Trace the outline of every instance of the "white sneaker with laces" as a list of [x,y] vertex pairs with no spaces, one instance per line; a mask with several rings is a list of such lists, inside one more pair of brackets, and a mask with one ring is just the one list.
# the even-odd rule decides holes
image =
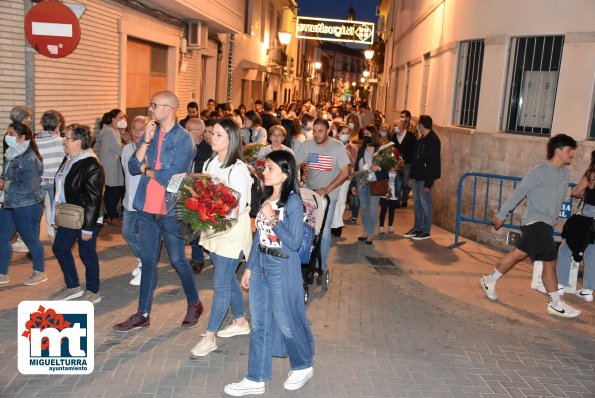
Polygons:
[[243,378],[240,382],[228,384],[224,387],[224,392],[229,395],[234,396],[241,396],[254,394],[263,394],[265,391],[265,382],[262,381],[260,382],[253,381],[246,378]]
[[141,280],[142,272],[138,272],[129,283],[134,286],[140,286],[141,282]]
[[294,370],[290,371],[286,380],[284,383],[284,388],[287,390],[296,390],[302,387],[313,375],[313,367],[309,367],[307,368],[298,370]]
[[564,300],[560,299],[557,306],[553,306],[552,302],[548,303],[547,307],[547,311],[549,314],[564,318],[575,318],[581,315],[581,311],[572,307],[572,306],[568,305]]
[[496,291],[496,283],[489,283],[488,281],[488,277],[486,276],[482,276],[480,280],[480,285],[482,288],[487,297],[492,300],[496,300],[498,299]]
[[217,332],[217,336],[222,338],[226,338],[241,335],[248,335],[251,331],[250,324],[246,321],[245,325],[240,325],[234,320],[224,329]]
[[210,341],[205,337],[203,337],[199,342],[191,351],[192,355],[195,357],[203,357],[207,355],[211,352],[216,350],[217,349],[216,340]]
[[139,259],[137,266],[132,272],[132,276],[135,277],[142,271],[142,264],[140,260]]
[[395,232],[394,231],[393,226],[389,226],[388,229],[389,233]]
[[29,250],[26,245],[23,241],[19,235],[17,239],[12,245],[12,250],[15,252],[21,253],[25,253],[29,252]]
[[384,234],[385,232],[385,230],[383,226],[379,227],[379,232],[380,234]]
[[584,300],[588,302],[594,302],[593,291],[592,289],[584,289],[584,288],[579,291],[576,292],[576,295]]

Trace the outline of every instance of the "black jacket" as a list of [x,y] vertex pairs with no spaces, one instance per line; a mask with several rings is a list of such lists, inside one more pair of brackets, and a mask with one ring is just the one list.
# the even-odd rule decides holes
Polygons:
[[[64,184],[64,195],[67,203],[81,206],[84,210],[84,215],[83,230],[93,231],[99,217],[102,211],[102,199],[105,177],[103,168],[99,162],[95,157],[88,157],[74,163],[67,175]],[[60,167],[61,169],[68,157],[65,157]]]
[[435,180],[441,177],[441,166],[440,151],[441,143],[436,133],[432,129],[425,137],[422,136],[417,142],[415,153],[411,163],[410,178],[419,181],[424,181],[424,187],[431,188]]
[[395,134],[391,137],[393,142],[399,151],[399,152],[403,158],[405,164],[409,164],[412,162],[415,152],[417,140],[415,136],[411,131],[407,131],[401,143],[399,143],[397,138],[397,134]]

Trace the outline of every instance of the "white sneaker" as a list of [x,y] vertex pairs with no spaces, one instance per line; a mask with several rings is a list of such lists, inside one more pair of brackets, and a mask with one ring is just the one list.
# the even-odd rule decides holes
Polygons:
[[388,232],[391,233],[395,232],[394,231],[393,226],[389,226],[388,228]]
[[554,307],[550,301],[547,306],[547,311],[549,314],[564,318],[575,318],[581,315],[581,311],[570,306],[564,300],[560,300],[557,306]]
[[592,289],[584,289],[584,288],[574,294],[578,295],[577,296],[588,302],[594,302],[593,291]]
[[487,297],[492,300],[496,300],[498,299],[496,291],[496,283],[489,283],[488,280],[487,276],[482,276],[480,280],[480,285],[482,288]]
[[296,390],[302,387],[313,375],[313,367],[303,369],[299,370],[294,370],[290,371],[286,380],[284,383],[284,388],[287,390]]
[[19,236],[16,241],[12,244],[12,249],[14,252],[25,253],[29,252],[29,250],[25,244],[22,240],[20,236]]
[[263,394],[265,391],[265,382],[262,381],[260,382],[253,381],[245,378],[240,381],[241,382],[228,384],[224,388],[224,392],[229,395],[234,396],[241,396],[253,394]]
[[379,232],[380,234],[384,234],[385,232],[385,230],[383,226],[379,227]]
[[135,277],[140,274],[140,273],[142,269],[142,263],[139,259],[137,266],[132,272],[132,276]]
[[129,283],[134,286],[140,286],[141,282],[141,280],[142,272],[138,272]]
[[192,355],[195,357],[202,357],[207,355],[211,352],[216,350],[217,349],[216,340],[210,341],[205,337],[203,337],[199,342],[191,351]]
[[249,323],[247,322],[243,325],[239,325],[235,320],[225,328],[216,333],[218,337],[226,338],[241,335],[248,335],[251,331]]

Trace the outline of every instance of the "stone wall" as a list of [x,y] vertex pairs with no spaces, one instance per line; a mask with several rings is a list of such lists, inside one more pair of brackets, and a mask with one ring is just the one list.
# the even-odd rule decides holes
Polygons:
[[[457,205],[457,189],[460,177],[467,172],[476,172],[523,177],[530,168],[546,158],[546,146],[549,136],[540,137],[503,133],[485,133],[461,128],[433,126],[441,140],[442,178],[436,182],[434,192],[434,223],[450,231],[455,232]],[[461,226],[461,237],[484,243],[505,249],[507,229],[503,228],[496,232],[492,226],[465,222]],[[582,176],[590,160],[591,151],[595,149],[595,142],[591,141],[579,142],[573,163],[570,168],[572,182],[577,183]],[[463,214],[470,214],[473,195],[472,181],[463,186]],[[490,188],[491,196],[488,202],[487,218],[491,219],[497,211],[499,190]],[[479,184],[476,193],[477,203],[483,203],[485,199],[485,184]],[[502,191],[502,202],[508,198],[513,187],[512,183],[504,183]],[[523,203],[515,211],[516,217],[520,217],[523,209]],[[483,209],[479,209],[482,213],[475,216],[483,216]],[[563,222],[558,222],[558,230]]]

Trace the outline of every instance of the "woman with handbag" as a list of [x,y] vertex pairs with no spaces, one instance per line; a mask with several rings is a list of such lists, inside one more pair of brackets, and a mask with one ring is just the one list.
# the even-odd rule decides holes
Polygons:
[[[66,156],[63,161],[55,178],[55,207],[54,222],[57,228],[55,239],[52,248],[64,275],[66,287],[54,296],[53,300],[69,300],[83,296],[82,300],[90,301],[95,304],[101,301],[99,290],[100,283],[98,258],[96,250],[96,240],[102,220],[100,219],[101,213],[102,194],[104,189],[104,172],[102,166],[91,148],[92,137],[90,129],[87,125],[71,124],[65,130],[64,143]],[[72,252],[74,242],[78,243],[79,255],[86,269],[86,292],[80,285]]]
[[363,222],[364,234],[358,237],[358,241],[363,241],[368,245],[372,245],[372,236],[375,232],[375,228],[378,217],[378,209],[380,197],[387,194],[388,186],[388,173],[379,166],[373,163],[373,157],[380,147],[379,140],[379,132],[375,125],[369,125],[363,131],[363,143],[358,151],[354,171],[356,175],[360,172],[369,171],[364,182],[356,177],[352,180],[351,189],[352,195],[358,195],[359,199]]
[[298,253],[304,236],[304,207],[300,197],[296,166],[294,157],[286,151],[274,151],[268,155],[265,161],[264,179],[266,199],[261,206],[255,221],[256,232],[246,270],[242,278],[242,287],[249,289],[251,318],[253,327],[250,342],[247,376],[239,382],[226,385],[224,392],[235,397],[250,394],[261,394],[265,392],[265,382],[272,378],[272,356],[289,356],[291,370],[284,384],[286,390],[296,390],[303,386],[313,375],[314,340],[306,318],[300,258]]
[[[203,166],[203,171],[240,194],[238,215],[237,222],[228,230],[223,233],[200,238],[201,244],[205,249],[210,251],[211,261],[215,268],[213,280],[213,286],[214,294],[209,321],[205,335],[191,351],[193,356],[202,357],[217,349],[215,336],[226,338],[250,333],[250,326],[245,316],[243,295],[236,276],[236,272],[243,257],[249,258],[252,238],[249,213],[250,207],[250,198],[252,180],[247,166],[242,160],[242,142],[238,126],[231,118],[225,118],[215,123],[211,140],[213,155]],[[230,325],[218,332],[230,306],[234,319]]]
[[23,283],[27,285],[35,285],[47,280],[44,265],[44,251],[39,238],[40,222],[42,211],[40,185],[43,167],[41,156],[33,139],[31,130],[25,125],[21,123],[13,123],[8,126],[4,142],[9,146],[4,155],[6,161],[0,181],[0,191],[3,191],[4,201],[0,208],[0,284],[9,283],[8,270],[13,251],[10,240],[17,231],[30,252],[33,262],[33,275]]
[[[585,173],[577,185],[572,191],[572,196],[582,198],[583,205],[580,211],[581,215],[592,219],[585,230],[579,231],[568,231],[570,234],[578,236],[581,241],[583,241],[582,246],[587,243],[586,247],[582,247],[584,263],[583,285],[582,289],[576,292],[577,296],[588,302],[593,302],[593,291],[595,288],[595,245],[593,240],[594,236],[595,210],[595,149],[591,154],[591,161],[589,166]],[[572,238],[567,237],[560,247],[557,262],[557,274],[559,286],[568,286],[570,269],[573,253],[568,242]]]

